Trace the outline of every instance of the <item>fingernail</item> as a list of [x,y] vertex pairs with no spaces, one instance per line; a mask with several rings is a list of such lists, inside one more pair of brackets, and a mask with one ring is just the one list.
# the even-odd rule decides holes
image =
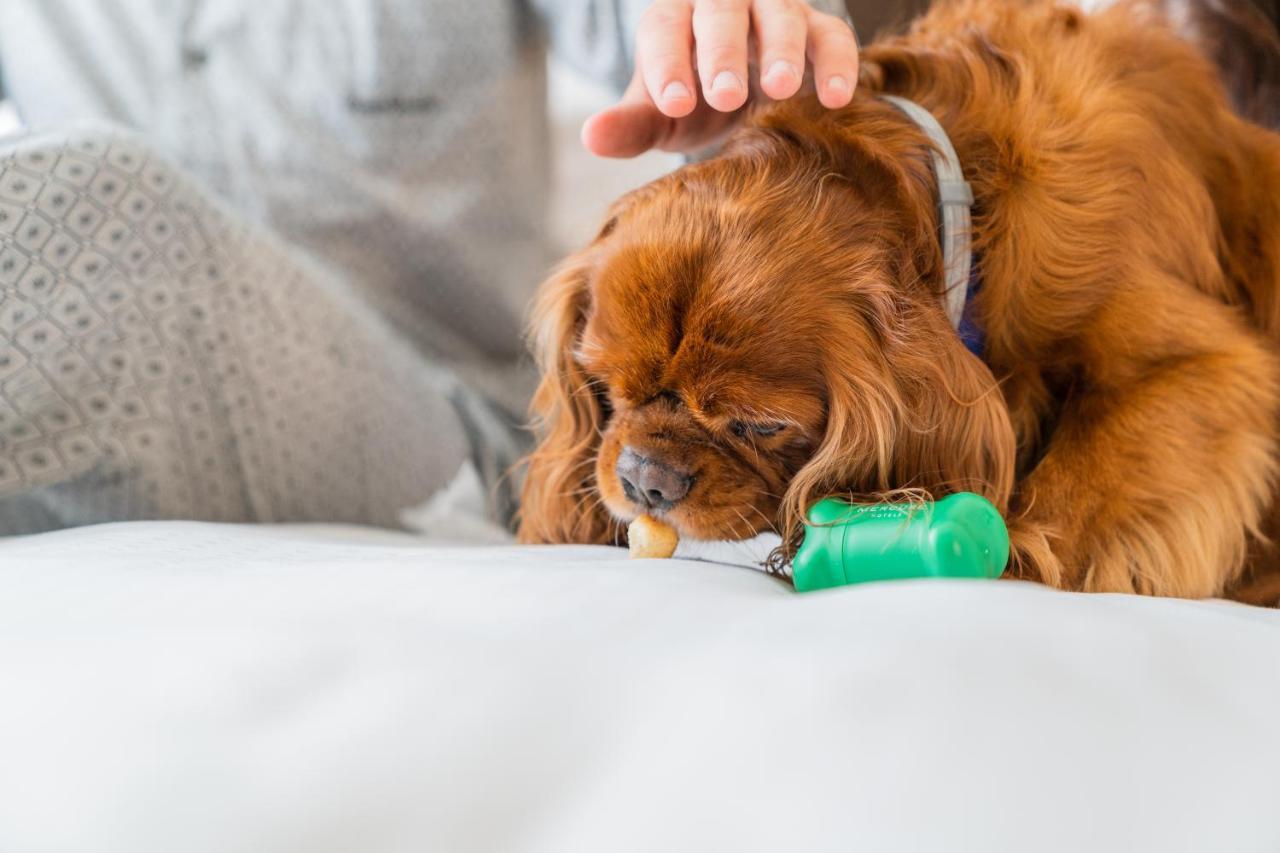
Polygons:
[[742,85],[739,77],[731,71],[722,71],[713,78],[711,89],[712,92],[716,92],[736,90],[740,90]]
[[678,81],[673,81],[666,86],[662,91],[662,100],[666,101],[682,99],[686,99],[690,97],[690,93],[687,87],[682,83]]
[[828,89],[833,92],[844,93],[849,91],[847,80],[842,76],[836,75],[829,78],[827,82]]
[[799,72],[793,64],[784,60],[778,60],[771,65],[766,73],[766,77],[771,81],[779,82],[783,82],[784,79],[789,80],[799,79]]

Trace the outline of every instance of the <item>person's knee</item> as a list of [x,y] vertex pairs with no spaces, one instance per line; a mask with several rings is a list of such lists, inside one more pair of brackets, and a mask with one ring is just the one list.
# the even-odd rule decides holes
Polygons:
[[[38,314],[70,335],[86,333],[128,302],[157,273],[183,272],[193,267],[205,246],[189,219],[201,196],[162,156],[129,131],[97,124],[23,137],[0,149],[0,295],[6,295],[8,317],[0,317],[0,331],[12,334]],[[60,330],[32,327],[25,331],[36,345]],[[149,294],[158,308],[166,307],[172,293]],[[171,290],[174,281],[158,289]]]
[[[134,133],[111,125],[95,123],[19,137],[0,147],[0,241],[11,241],[16,250],[63,269],[80,255],[76,250],[94,247],[104,251],[119,251],[131,230],[155,247],[164,244],[172,234],[173,226],[159,210],[167,199],[175,207],[179,196],[187,197],[197,192],[162,155]],[[86,272],[93,273],[93,261],[85,257]]]

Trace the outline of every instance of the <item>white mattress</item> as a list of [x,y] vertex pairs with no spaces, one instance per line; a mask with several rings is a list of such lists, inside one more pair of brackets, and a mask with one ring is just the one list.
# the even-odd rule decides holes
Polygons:
[[1231,604],[1063,594],[1014,582],[902,582],[797,596],[777,581],[750,570],[686,562],[631,561],[610,548],[433,548],[407,536],[343,529],[254,528],[144,522],[0,542],[0,852],[251,851],[766,851],[1280,851],[1280,613]]

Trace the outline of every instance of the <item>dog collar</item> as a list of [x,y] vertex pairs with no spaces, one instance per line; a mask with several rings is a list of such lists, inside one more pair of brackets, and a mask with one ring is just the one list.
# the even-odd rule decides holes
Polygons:
[[891,95],[880,95],[915,123],[934,144],[931,156],[937,187],[940,240],[944,263],[944,306],[949,319],[967,348],[981,358],[984,345],[982,332],[972,320],[970,304],[980,285],[972,249],[972,208],[974,197],[970,186],[965,179],[956,151],[944,129],[927,109],[908,99]]

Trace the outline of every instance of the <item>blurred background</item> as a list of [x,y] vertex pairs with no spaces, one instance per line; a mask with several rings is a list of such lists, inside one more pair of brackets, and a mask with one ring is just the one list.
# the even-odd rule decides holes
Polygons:
[[682,160],[681,156],[654,151],[632,160],[607,160],[590,155],[579,142],[579,130],[588,116],[616,100],[616,95],[606,87],[588,80],[553,58],[548,65],[548,101],[553,124],[553,148],[555,179],[551,211],[555,246],[561,253],[578,247],[591,237],[599,226],[607,206],[624,192],[647,182],[679,166]]
[[0,136],[6,135],[16,132],[22,128],[16,112],[11,103],[0,99]]

